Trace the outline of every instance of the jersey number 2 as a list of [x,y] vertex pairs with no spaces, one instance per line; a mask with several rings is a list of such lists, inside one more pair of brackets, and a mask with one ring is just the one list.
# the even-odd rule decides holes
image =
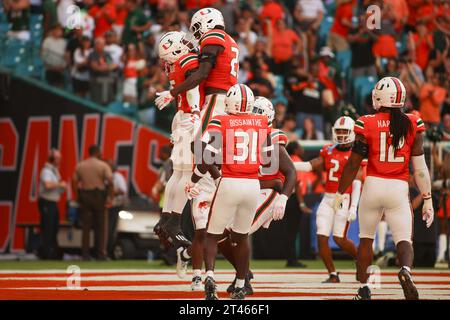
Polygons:
[[332,159],[330,161],[333,165],[333,166],[329,171],[329,175],[328,180],[331,181],[337,182],[338,180],[338,178],[334,176],[334,173],[338,172],[339,168],[340,165],[338,160]]

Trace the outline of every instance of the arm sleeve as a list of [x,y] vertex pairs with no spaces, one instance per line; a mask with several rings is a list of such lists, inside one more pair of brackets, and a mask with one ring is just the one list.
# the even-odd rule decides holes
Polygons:
[[313,168],[312,167],[311,163],[309,161],[307,162],[294,162],[294,166],[297,171],[306,172],[311,172]]
[[200,47],[201,49],[208,45],[218,45],[224,47],[225,47],[226,44],[225,39],[225,35],[223,31],[219,30],[213,30],[211,31],[206,33],[203,37],[200,42]]
[[360,180],[357,180],[355,179],[352,184],[351,203],[350,207],[357,207],[358,205],[361,193],[361,186],[362,184]]
[[199,86],[194,87],[196,88],[191,89],[186,92],[186,96],[187,100],[192,112],[196,111],[200,111],[200,95]]
[[367,138],[366,133],[365,122],[363,117],[360,117],[359,119],[355,121],[355,122],[354,128],[355,134],[359,134],[365,136],[363,137]]
[[423,199],[427,199],[431,198],[431,181],[428,169],[426,163],[424,154],[417,156],[411,156],[414,172],[414,176],[416,184],[422,195]]

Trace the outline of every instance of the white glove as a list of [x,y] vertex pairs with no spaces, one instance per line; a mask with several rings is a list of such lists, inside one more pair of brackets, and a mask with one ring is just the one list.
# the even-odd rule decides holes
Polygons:
[[159,96],[155,99],[155,103],[158,109],[161,110],[168,106],[170,103],[170,102],[174,100],[174,98],[171,94],[170,91],[163,91],[161,92],[157,92],[156,95]]
[[333,204],[333,208],[336,212],[337,211],[341,209],[342,209],[342,205],[344,200],[344,195],[338,192],[336,192]]
[[286,205],[288,198],[286,195],[282,194],[283,195],[280,195],[274,204],[273,211],[272,215],[274,220],[279,220],[283,219],[285,211]]
[[426,221],[426,225],[428,229],[431,225],[434,219],[434,211],[433,207],[432,200],[430,197],[429,199],[425,199],[424,202],[422,209],[422,217],[423,221]]
[[188,199],[191,200],[195,198],[200,194],[201,190],[201,189],[198,184],[199,183],[194,183],[191,181],[190,181],[185,184],[185,192],[187,196]]
[[352,205],[349,209],[349,213],[348,220],[350,222],[355,221],[357,217],[357,207],[353,206]]

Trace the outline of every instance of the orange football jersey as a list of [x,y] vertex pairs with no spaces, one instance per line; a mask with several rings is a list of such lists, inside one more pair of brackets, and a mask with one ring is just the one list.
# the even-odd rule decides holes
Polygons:
[[390,114],[381,112],[373,115],[367,115],[359,118],[355,123],[355,133],[362,135],[366,138],[369,150],[368,155],[368,161],[367,176],[374,176],[382,178],[403,180],[408,181],[409,177],[409,165],[412,147],[416,134],[425,131],[425,127],[423,121],[418,117],[411,114],[407,114],[412,123],[413,128],[409,135],[404,140],[400,149],[395,150],[391,143],[391,138],[389,130]]
[[[197,54],[189,53],[179,58],[176,62],[170,65],[166,65],[166,72],[168,75],[169,80],[172,87],[175,87],[185,81],[186,77],[186,73],[199,67],[199,62]],[[177,109],[188,113],[192,112],[191,108],[188,103],[185,91],[176,97]],[[204,100],[204,96],[203,85],[201,84],[199,85],[200,97],[200,102],[199,109],[203,104]]]
[[214,117],[208,124],[206,130],[211,136],[215,132],[219,132],[221,137],[222,163],[222,176],[224,177],[258,179],[258,175],[259,167],[262,161],[262,151],[269,137],[269,130],[267,116],[259,115],[247,114],[249,115],[219,115]]
[[[272,145],[279,144],[283,146],[287,146],[288,140],[287,135],[282,131],[278,129],[270,128],[270,135],[271,143]],[[268,181],[277,179],[281,180],[283,184],[285,180],[285,177],[282,172],[279,169],[277,172],[273,174],[261,175],[259,176],[259,180],[264,180]]]
[[216,62],[208,77],[204,82],[204,88],[210,87],[220,89],[227,91],[232,86],[238,82],[237,80],[239,68],[239,51],[238,46],[232,37],[228,35],[225,31],[218,29],[213,29],[203,35],[200,41],[200,52],[202,52],[203,48],[208,45],[217,45],[221,46],[225,49],[217,55]]

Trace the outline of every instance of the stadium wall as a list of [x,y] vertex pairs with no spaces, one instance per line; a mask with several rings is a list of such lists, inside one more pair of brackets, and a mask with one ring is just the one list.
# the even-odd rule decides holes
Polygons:
[[[47,159],[49,148],[54,147],[60,149],[62,154],[61,175],[63,180],[70,181],[76,164],[87,157],[87,151],[90,145],[97,144],[101,146],[104,159],[114,159],[129,185],[130,195],[150,196],[151,189],[158,176],[157,162],[160,147],[170,142],[166,135],[141,124],[132,119],[115,114],[109,113],[105,109],[38,82],[6,73],[0,71],[0,253],[20,251],[24,249],[24,230],[16,225],[20,223],[39,223],[39,215],[37,201],[37,191],[40,171]],[[59,203],[61,221],[65,219],[67,203],[71,192],[70,188]]]

